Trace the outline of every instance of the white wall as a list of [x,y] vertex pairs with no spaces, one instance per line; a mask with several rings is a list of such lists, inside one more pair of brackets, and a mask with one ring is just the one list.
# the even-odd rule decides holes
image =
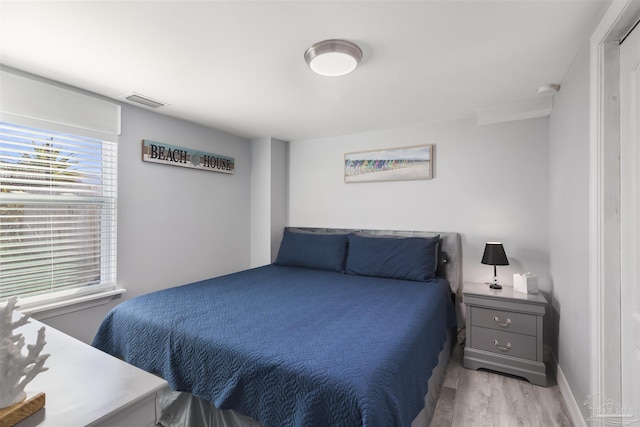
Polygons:
[[269,160],[271,156],[271,138],[251,140],[251,155],[254,160],[251,175],[251,207],[250,228],[251,232],[250,259],[250,266],[255,267],[268,264],[270,260],[270,251],[271,243],[270,239],[271,217],[270,213],[271,199],[271,163]]
[[274,138],[265,138],[251,141],[251,154],[253,161],[251,180],[251,266],[255,267],[268,264],[275,260],[286,222],[287,192],[287,169],[288,143]]
[[[122,110],[122,133],[118,141],[118,284],[128,290],[122,299],[127,299],[152,291],[245,269],[250,265],[250,188],[251,148],[248,140],[187,122],[124,104]],[[145,162],[141,160],[141,139],[148,139],[235,158],[235,173],[231,175]],[[119,299],[106,305],[42,320],[44,322],[86,342],[90,342],[101,320],[110,308],[123,300]]]
[[581,404],[590,393],[590,363],[589,236],[589,49],[583,48],[563,80],[560,91],[555,98],[555,107],[549,121],[549,249],[550,256],[552,323],[558,341],[555,349],[559,365],[584,417],[589,415],[588,408]]
[[[480,264],[485,242],[495,240],[503,241],[511,266],[497,268],[503,283],[512,284],[512,274],[530,271],[540,276],[540,286],[543,291],[548,291],[547,218],[548,165],[547,118],[542,118],[478,127],[472,119],[434,126],[416,126],[328,138],[290,142],[289,226],[306,226],[443,231],[457,231],[462,234],[463,250],[463,278],[472,281],[486,281],[491,279],[494,268]],[[367,150],[417,145],[434,144],[434,176],[433,180],[344,184],[343,176],[344,153]]]
[[[271,216],[270,233],[271,237],[270,248],[270,258],[269,263],[275,261],[282,240],[284,228],[287,224],[288,206],[288,163],[289,143],[284,141],[272,138],[271,165],[271,180],[272,184],[271,203]],[[263,159],[256,159],[257,162]]]
[[[208,128],[124,105],[123,110],[123,131],[119,142],[118,247],[118,279],[120,284],[130,290],[131,295],[236,271],[246,268],[249,264],[250,173],[251,169],[250,145],[247,140]],[[141,161],[141,141],[144,138],[235,158],[235,171],[232,175],[168,166]]]

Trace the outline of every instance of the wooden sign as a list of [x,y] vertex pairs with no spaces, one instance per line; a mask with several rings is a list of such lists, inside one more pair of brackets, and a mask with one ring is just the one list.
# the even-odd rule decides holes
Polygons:
[[190,149],[144,139],[142,142],[142,160],[148,162],[159,163],[189,168],[229,174],[233,174],[235,165],[234,158],[220,155],[202,152]]

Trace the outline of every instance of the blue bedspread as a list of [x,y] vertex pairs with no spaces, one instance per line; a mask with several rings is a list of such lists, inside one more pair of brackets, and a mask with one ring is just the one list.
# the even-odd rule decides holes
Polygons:
[[428,378],[446,339],[446,330],[456,325],[448,282],[440,278],[426,283],[358,276],[292,267],[270,265],[217,278],[155,292],[126,301],[113,309],[104,320],[93,342],[94,346],[145,370],[163,376],[174,390],[186,391],[211,402],[219,409],[234,409],[255,419],[266,427],[307,426],[409,426],[424,404]]

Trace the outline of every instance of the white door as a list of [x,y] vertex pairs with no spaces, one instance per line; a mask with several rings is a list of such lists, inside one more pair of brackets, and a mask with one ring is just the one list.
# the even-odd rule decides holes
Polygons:
[[640,413],[640,197],[640,27],[637,27],[623,42],[620,47],[620,135],[621,245],[621,325],[622,399],[621,406],[616,408],[620,412],[620,424],[625,425],[630,424],[639,425]]

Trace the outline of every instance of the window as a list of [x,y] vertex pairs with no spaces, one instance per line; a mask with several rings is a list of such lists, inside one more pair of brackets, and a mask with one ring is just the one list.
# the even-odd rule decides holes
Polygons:
[[116,234],[117,144],[87,137],[71,135],[0,122],[0,302],[11,296],[18,296],[21,304],[68,297],[116,288]]

